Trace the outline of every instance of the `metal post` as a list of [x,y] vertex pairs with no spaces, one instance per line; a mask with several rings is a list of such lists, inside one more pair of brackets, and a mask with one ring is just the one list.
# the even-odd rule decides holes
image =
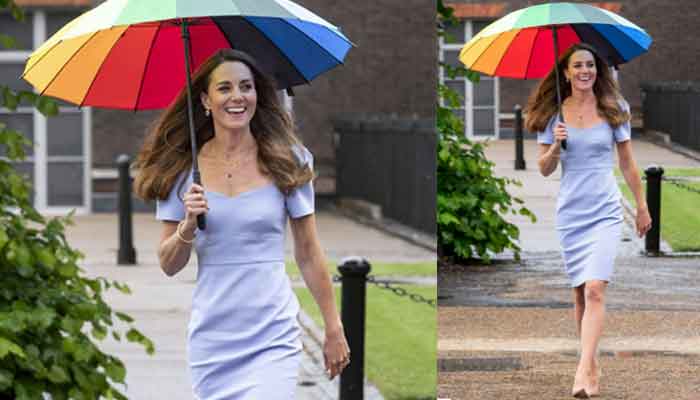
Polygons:
[[522,108],[518,103],[515,107],[515,153],[515,170],[526,170],[526,163],[524,157],[523,130]]
[[339,400],[364,400],[364,354],[366,299],[366,288],[367,276],[371,270],[371,266],[366,259],[359,257],[349,257],[342,260],[338,268],[342,278],[341,316],[351,355],[351,363],[342,371],[340,379]]
[[653,165],[646,168],[645,172],[647,183],[646,198],[649,211],[652,221],[651,229],[647,233],[645,239],[645,249],[647,253],[656,254],[660,254],[660,232],[661,192],[661,184],[664,171],[660,166]]
[[119,174],[119,195],[118,207],[119,219],[119,242],[118,259],[117,263],[120,265],[132,265],[136,264],[136,252],[133,246],[132,228],[131,181],[129,170],[130,162],[130,157],[125,154],[121,154],[117,159]]

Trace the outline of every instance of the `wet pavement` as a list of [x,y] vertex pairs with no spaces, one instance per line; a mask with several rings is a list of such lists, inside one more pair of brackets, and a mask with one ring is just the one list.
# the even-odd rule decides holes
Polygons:
[[[438,276],[438,303],[440,307],[459,306],[522,307],[571,308],[571,291],[564,271],[561,256],[555,253],[537,254],[524,254],[522,263],[501,262],[491,266],[440,266]],[[700,259],[681,257],[618,257],[612,282],[609,286],[607,301],[609,309],[644,310],[673,310],[700,311]]]

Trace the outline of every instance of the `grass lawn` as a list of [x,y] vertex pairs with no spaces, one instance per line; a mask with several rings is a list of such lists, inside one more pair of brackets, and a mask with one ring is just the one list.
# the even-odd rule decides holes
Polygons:
[[[367,287],[367,312],[365,350],[365,372],[367,379],[374,383],[387,400],[419,400],[436,399],[436,309],[422,303],[416,303],[405,297],[399,297],[387,290],[372,286]],[[313,298],[307,289],[297,288],[296,292],[302,307],[314,320],[321,327],[322,319]],[[423,286],[401,285],[410,292],[419,294],[427,298],[435,299],[437,295],[435,286],[427,287]],[[336,288],[336,299],[340,308],[340,288]]]
[[[416,276],[435,276],[437,269],[436,262],[428,263],[399,264],[383,263],[371,264],[371,275],[393,275]],[[288,275],[292,278],[300,277],[300,272],[294,261],[286,261],[286,270]],[[339,274],[336,263],[328,263],[329,272],[332,274]]]
[[[662,184],[661,215],[661,237],[668,242],[674,251],[700,251],[700,235],[695,234],[700,228],[700,194],[691,192],[666,182]],[[665,171],[664,176],[668,177],[681,176],[700,176],[700,167],[691,169],[670,169]],[[624,196],[634,205],[634,198],[625,183],[621,182],[620,187]],[[700,190],[700,182],[688,182],[685,184]],[[622,175],[616,171],[618,177]]]

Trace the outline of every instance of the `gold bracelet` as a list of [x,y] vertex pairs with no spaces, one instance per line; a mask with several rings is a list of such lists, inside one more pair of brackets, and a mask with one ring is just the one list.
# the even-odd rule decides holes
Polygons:
[[178,239],[184,243],[189,244],[193,243],[196,237],[197,236],[193,236],[193,238],[189,240],[185,239],[181,232],[181,228],[182,224],[186,221],[182,220],[178,225],[176,229],[176,235]]

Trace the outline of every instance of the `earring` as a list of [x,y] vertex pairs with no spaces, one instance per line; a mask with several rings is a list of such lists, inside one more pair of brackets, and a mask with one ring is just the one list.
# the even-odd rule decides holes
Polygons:
[[206,117],[210,117],[211,112],[210,109],[206,108],[205,109],[205,113]]

